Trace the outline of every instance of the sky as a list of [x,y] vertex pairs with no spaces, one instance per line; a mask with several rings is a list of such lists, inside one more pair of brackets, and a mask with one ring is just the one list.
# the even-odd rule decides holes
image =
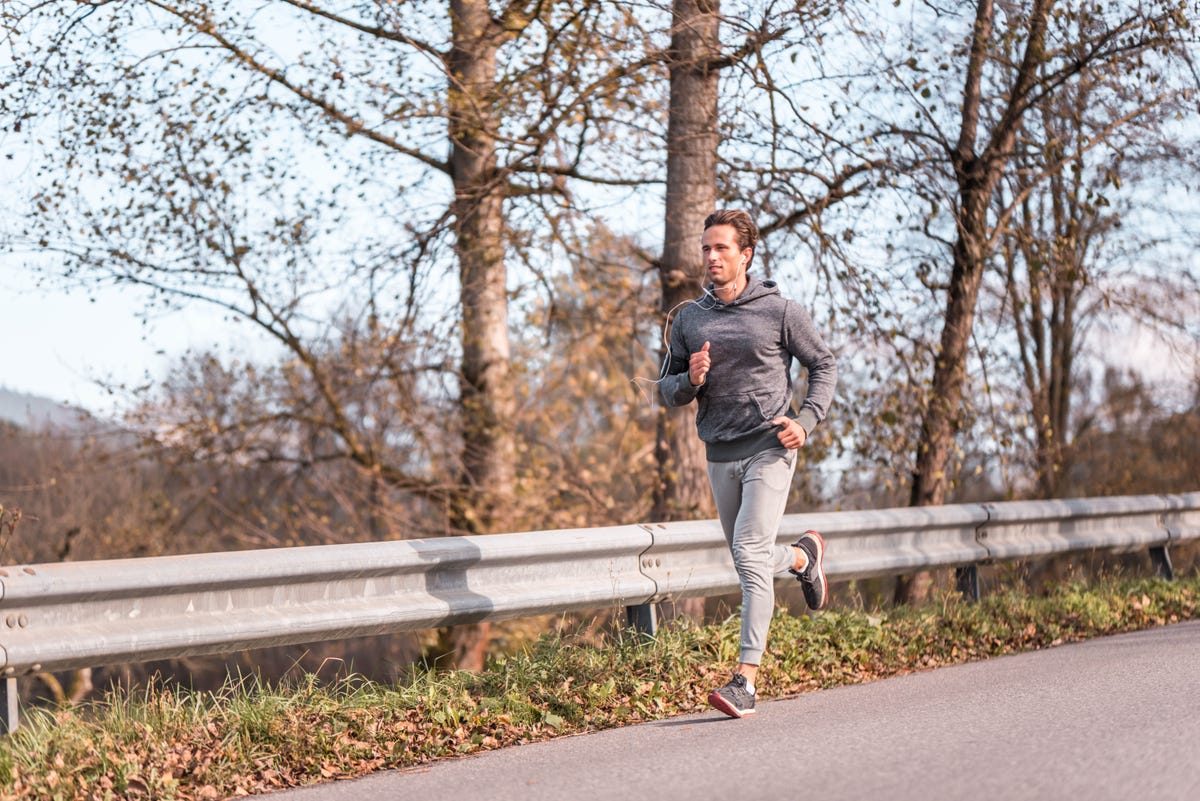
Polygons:
[[143,302],[137,294],[110,288],[89,293],[38,289],[28,269],[10,256],[0,261],[0,388],[45,397],[107,416],[127,404],[125,398],[112,394],[101,385],[105,382],[135,386],[164,377],[171,362],[189,349],[228,344],[236,333],[211,312],[198,308],[161,317],[145,323],[137,317]]
[[[246,326],[231,326],[216,313],[195,307],[144,322],[137,314],[144,306],[141,296],[116,289],[70,292],[39,288],[18,256],[0,256],[0,387],[80,406],[101,415],[127,403],[127,399],[111,395],[101,384],[105,382],[135,386],[162,380],[172,362],[189,349],[241,345],[240,337],[246,337]],[[1120,362],[1141,367],[1155,380],[1182,372],[1184,366],[1168,356],[1161,344],[1149,336],[1113,337],[1112,346],[1102,349],[1121,355]],[[0,161],[0,186],[10,187],[20,179],[24,159],[20,143],[0,138],[0,150],[18,155],[17,161]]]

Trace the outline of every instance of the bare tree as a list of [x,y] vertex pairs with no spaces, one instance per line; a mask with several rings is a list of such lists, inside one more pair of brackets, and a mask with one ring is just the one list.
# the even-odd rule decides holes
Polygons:
[[[1187,139],[1172,129],[1171,118],[1189,113],[1173,95],[1154,96],[1149,103],[1128,102],[1139,113],[1116,131],[1107,132],[1112,97],[1125,99],[1132,91],[1121,74],[1087,75],[1040,104],[1013,159],[1016,168],[995,198],[1002,211],[1013,197],[1024,198],[1000,240],[1003,271],[996,284],[1004,289],[997,312],[1010,317],[1015,334],[1015,357],[1025,393],[1029,429],[1036,495],[1056,498],[1063,476],[1070,470],[1074,441],[1093,424],[1091,414],[1074,415],[1076,401],[1086,389],[1086,366],[1104,360],[1088,354],[1088,345],[1121,318],[1135,326],[1171,333],[1186,333],[1194,316],[1198,277],[1164,240],[1188,241],[1189,217],[1162,213],[1153,199],[1166,176],[1177,175],[1184,183],[1195,179]],[[1048,173],[1048,177],[1034,185],[1030,180]]]
[[[381,481],[443,507],[451,533],[487,533],[505,526],[514,488],[515,443],[507,302],[512,208],[525,203],[532,212],[567,201],[569,180],[636,185],[643,179],[623,163],[590,176],[581,170],[583,149],[607,138],[630,106],[621,99],[640,63],[623,52],[622,16],[605,3],[510,2],[495,10],[484,0],[386,3],[350,8],[287,0],[253,8],[192,1],[115,0],[81,7],[71,2],[6,5],[7,41],[17,55],[16,93],[4,109],[19,124],[32,125],[58,97],[70,98],[58,129],[50,153],[59,160],[33,201],[35,212],[18,235],[30,248],[60,255],[70,275],[143,286],[168,303],[208,302],[261,331],[287,355],[292,373],[312,394],[277,410],[324,432],[327,450]],[[373,399],[391,403],[415,380],[429,397],[452,396],[456,415],[430,459],[415,468],[370,434],[376,412],[357,403],[364,370],[397,391]],[[375,338],[380,364],[346,370],[335,359],[342,337],[324,321],[339,317],[355,319]],[[479,626],[453,645],[459,665],[478,668],[487,631]],[[447,448],[458,453],[452,482],[427,469]],[[436,267],[456,266],[457,303],[441,294]],[[457,346],[446,346],[443,334],[459,309]],[[344,230],[361,228],[350,247],[341,243]],[[385,223],[362,231],[362,213]],[[249,424],[274,425],[279,418],[259,416]]]
[[[1114,105],[1097,140],[1101,141],[1173,90],[1158,91],[1149,79],[1159,65],[1179,56],[1187,19],[1176,3],[1117,5],[1112,8],[1059,4],[1049,0],[998,4],[990,0],[973,3],[974,19],[962,50],[929,49],[945,71],[962,76],[961,102],[954,103],[938,93],[931,66],[914,56],[892,68],[901,92],[915,101],[917,126],[893,125],[889,131],[909,148],[929,146],[927,164],[946,167],[953,191],[943,196],[932,182],[921,193],[927,198],[945,198],[953,225],[948,238],[949,268],[943,279],[926,279],[944,298],[944,311],[917,442],[911,489],[912,505],[943,504],[953,482],[955,441],[961,428],[977,302],[985,272],[997,255],[999,238],[1025,198],[1013,197],[1009,206],[996,211],[993,203],[1004,176],[1012,169],[1021,131],[1038,106],[1084,76],[1119,70],[1143,80],[1146,91],[1131,105]],[[928,575],[898,585],[898,600],[921,598],[928,590]],[[1064,170],[1070,164],[1064,157],[1029,179],[1031,187]],[[939,123],[947,107],[955,110],[952,127]]]

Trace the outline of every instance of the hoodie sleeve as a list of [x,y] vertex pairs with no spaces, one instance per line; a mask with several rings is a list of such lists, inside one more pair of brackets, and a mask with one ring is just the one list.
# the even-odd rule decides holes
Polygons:
[[793,301],[788,301],[785,308],[783,339],[788,350],[808,371],[807,392],[796,419],[808,434],[824,419],[832,403],[838,375],[836,359],[824,342],[810,316],[801,306]]
[[659,383],[660,393],[665,403],[670,406],[684,406],[696,398],[703,386],[692,386],[688,373],[690,354],[683,335],[682,311],[676,317],[671,326],[669,341],[669,354],[664,371]]

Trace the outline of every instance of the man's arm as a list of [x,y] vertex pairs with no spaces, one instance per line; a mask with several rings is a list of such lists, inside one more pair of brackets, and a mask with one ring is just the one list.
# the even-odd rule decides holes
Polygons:
[[808,371],[807,391],[796,420],[808,435],[825,418],[833,400],[838,374],[836,359],[825,343],[808,313],[799,304],[788,300],[785,310],[785,344],[790,352]]
[[672,323],[669,341],[669,357],[664,375],[659,382],[660,393],[665,403],[671,406],[683,406],[695,399],[703,385],[710,363],[708,355],[708,341],[698,353],[690,353],[684,340],[678,318]]

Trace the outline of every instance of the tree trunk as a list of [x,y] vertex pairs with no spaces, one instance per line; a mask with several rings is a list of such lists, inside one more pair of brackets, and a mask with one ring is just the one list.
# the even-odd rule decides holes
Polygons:
[[[1084,280],[1088,237],[1082,232],[1080,202],[1086,190],[1083,184],[1083,170],[1069,178],[1060,172],[1047,181],[1051,199],[1053,244],[1050,251],[1051,257],[1043,275],[1050,301],[1049,319],[1039,321],[1046,327],[1041,336],[1050,338],[1044,359],[1049,362],[1041,370],[1043,408],[1036,411],[1038,489],[1042,498],[1056,498],[1068,456],[1068,432],[1074,376],[1076,317],[1078,291]],[[1072,119],[1080,119],[1084,111],[1081,93]],[[1051,112],[1047,109],[1048,125],[1054,125]]]
[[[950,457],[961,422],[961,409],[966,376],[966,363],[978,295],[986,257],[980,250],[980,225],[986,238],[986,198],[966,194],[959,237],[954,248],[954,259],[941,340],[930,390],[930,400],[923,418],[911,491],[910,506],[942,505],[946,498]],[[898,603],[920,603],[928,598],[935,583],[931,571],[921,571],[912,575],[898,577],[894,599]]]
[[[717,114],[719,71],[713,64],[719,53],[719,0],[676,0],[673,6],[671,49],[664,243],[660,267],[661,307],[665,320],[677,306],[700,296],[704,271],[699,244],[704,219],[716,206]],[[654,494],[653,520],[668,521],[710,517],[715,513],[707,479],[704,446],[695,433],[695,405],[659,408],[655,454],[658,464],[658,479]],[[703,597],[662,604],[660,612],[664,622],[683,617],[701,619],[705,608]]]
[[[511,381],[503,229],[503,183],[498,176],[494,112],[497,53],[505,34],[491,17],[486,0],[452,0],[452,49],[449,57],[452,78],[449,101],[455,247],[460,269],[462,361],[460,380],[460,405],[462,432],[461,489],[451,512],[452,525],[461,533],[493,533],[506,523],[501,511],[510,507],[515,481],[515,443],[510,423],[515,406]],[[488,641],[489,623],[464,625],[443,633],[441,640],[456,668],[482,670]]]
[[[1072,443],[1070,432],[1072,397],[1076,385],[1075,365],[1078,300],[1087,280],[1087,266],[1092,239],[1109,228],[1098,211],[1086,211],[1086,170],[1052,172],[1045,180],[1043,195],[1049,202],[1049,217],[1043,204],[1033,203],[1033,176],[1053,166],[1034,157],[1020,162],[1014,178],[1014,194],[1023,196],[1020,218],[1006,238],[1012,243],[1006,248],[1007,284],[1022,373],[1032,417],[1036,496],[1045,499],[1057,497],[1071,457]],[[1084,135],[1078,126],[1086,116],[1089,93],[1079,89],[1059,103],[1048,100],[1039,105],[1045,150],[1058,141],[1079,141]],[[1024,263],[1024,283],[1017,270]]]
[[[665,318],[677,306],[700,296],[704,271],[699,244],[704,219],[716,208],[716,187],[718,70],[712,65],[719,53],[719,2],[715,0],[678,0],[674,3],[671,47],[664,246],[660,267],[661,307]],[[654,494],[653,518],[661,522],[713,515],[712,497],[707,483],[703,443],[695,436],[695,406],[660,408],[656,448],[658,479]]]
[[[992,48],[994,9],[992,0],[978,0],[962,103],[960,136],[951,157],[958,187],[957,235],[952,252],[952,266],[942,333],[917,449],[910,504],[916,506],[944,504],[949,486],[950,457],[961,422],[962,403],[966,379],[967,359],[981,280],[990,255],[988,208],[997,183],[1009,163],[1021,121],[1028,108],[1024,101],[1036,81],[1043,51],[1051,0],[1038,0],[1031,11],[1024,55],[1008,95],[1008,104],[981,152],[976,152],[981,119],[983,74]],[[928,597],[934,580],[928,571],[898,579],[895,594],[896,603],[918,603]]]
[[939,350],[935,363],[929,403],[923,419],[910,500],[912,506],[944,504],[948,487],[947,465],[961,421],[961,409],[966,376],[966,364],[979,289],[986,261],[987,213],[987,197],[968,186],[962,195],[963,207],[960,216],[960,233],[953,250],[953,265]]

